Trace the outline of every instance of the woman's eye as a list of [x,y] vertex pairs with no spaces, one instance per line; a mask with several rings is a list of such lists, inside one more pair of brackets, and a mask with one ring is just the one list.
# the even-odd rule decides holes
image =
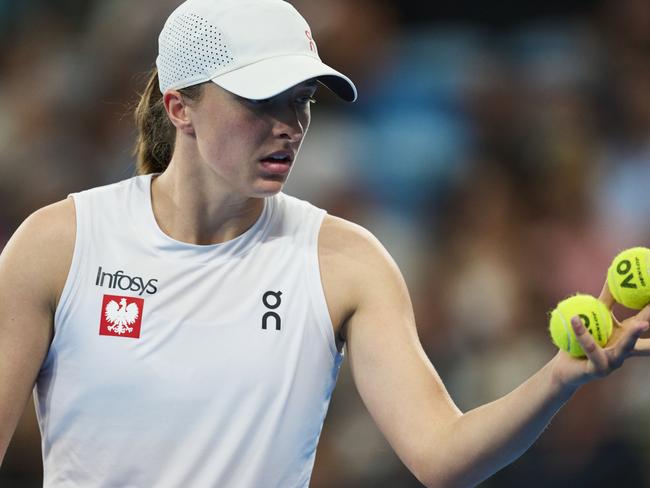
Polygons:
[[[261,107],[266,106],[276,102],[276,98],[268,98],[266,99],[243,99],[248,106]],[[316,102],[315,98],[309,94],[305,96],[295,98],[295,105],[306,106]],[[281,100],[277,100],[278,102]]]
[[316,103],[316,99],[312,96],[308,96],[306,97],[302,97],[297,99],[298,103],[304,105],[310,104],[314,104]]
[[248,102],[252,105],[263,105],[269,102],[271,100],[269,99],[257,99],[259,100],[251,99],[247,99]]

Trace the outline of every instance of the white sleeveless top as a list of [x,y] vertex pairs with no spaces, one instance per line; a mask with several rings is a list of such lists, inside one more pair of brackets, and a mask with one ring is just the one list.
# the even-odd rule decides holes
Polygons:
[[73,262],[55,315],[53,341],[37,380],[36,397],[44,460],[44,487],[98,487],[308,487],[320,432],[341,362],[321,284],[316,241],[325,211],[282,193],[266,199],[264,210],[256,223],[241,236],[220,245],[194,245],[175,241],[160,230],[151,211],[150,174],[73,195],[78,220]]

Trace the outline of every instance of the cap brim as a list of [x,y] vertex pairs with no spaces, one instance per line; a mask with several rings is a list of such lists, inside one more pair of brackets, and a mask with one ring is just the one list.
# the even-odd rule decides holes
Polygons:
[[213,78],[212,81],[228,91],[242,97],[255,100],[267,99],[277,95],[300,83],[312,79],[316,79],[345,101],[352,102],[357,99],[357,91],[355,86],[349,78],[328,66],[315,57],[304,55],[287,55],[270,58],[253,63]]

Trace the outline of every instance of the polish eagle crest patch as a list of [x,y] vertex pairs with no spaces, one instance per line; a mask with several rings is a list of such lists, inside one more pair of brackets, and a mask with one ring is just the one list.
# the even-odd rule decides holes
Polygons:
[[102,308],[99,334],[103,335],[136,338],[140,338],[140,333],[144,300],[143,298],[109,295],[104,295],[102,303]]

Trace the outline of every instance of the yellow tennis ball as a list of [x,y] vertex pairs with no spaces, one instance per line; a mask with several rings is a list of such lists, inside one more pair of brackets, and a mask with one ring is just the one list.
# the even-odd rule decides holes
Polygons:
[[623,251],[615,257],[608,270],[607,281],[609,289],[617,302],[629,308],[636,309],[641,309],[650,302],[650,278],[648,270],[650,263],[650,249],[643,247],[635,247]]
[[611,336],[613,325],[611,314],[603,302],[590,295],[578,294],[562,300],[551,313],[549,327],[550,334],[553,342],[558,348],[568,352],[572,357],[585,357],[584,351],[577,340],[570,322],[572,317],[578,315],[589,332],[600,346],[605,346]]

